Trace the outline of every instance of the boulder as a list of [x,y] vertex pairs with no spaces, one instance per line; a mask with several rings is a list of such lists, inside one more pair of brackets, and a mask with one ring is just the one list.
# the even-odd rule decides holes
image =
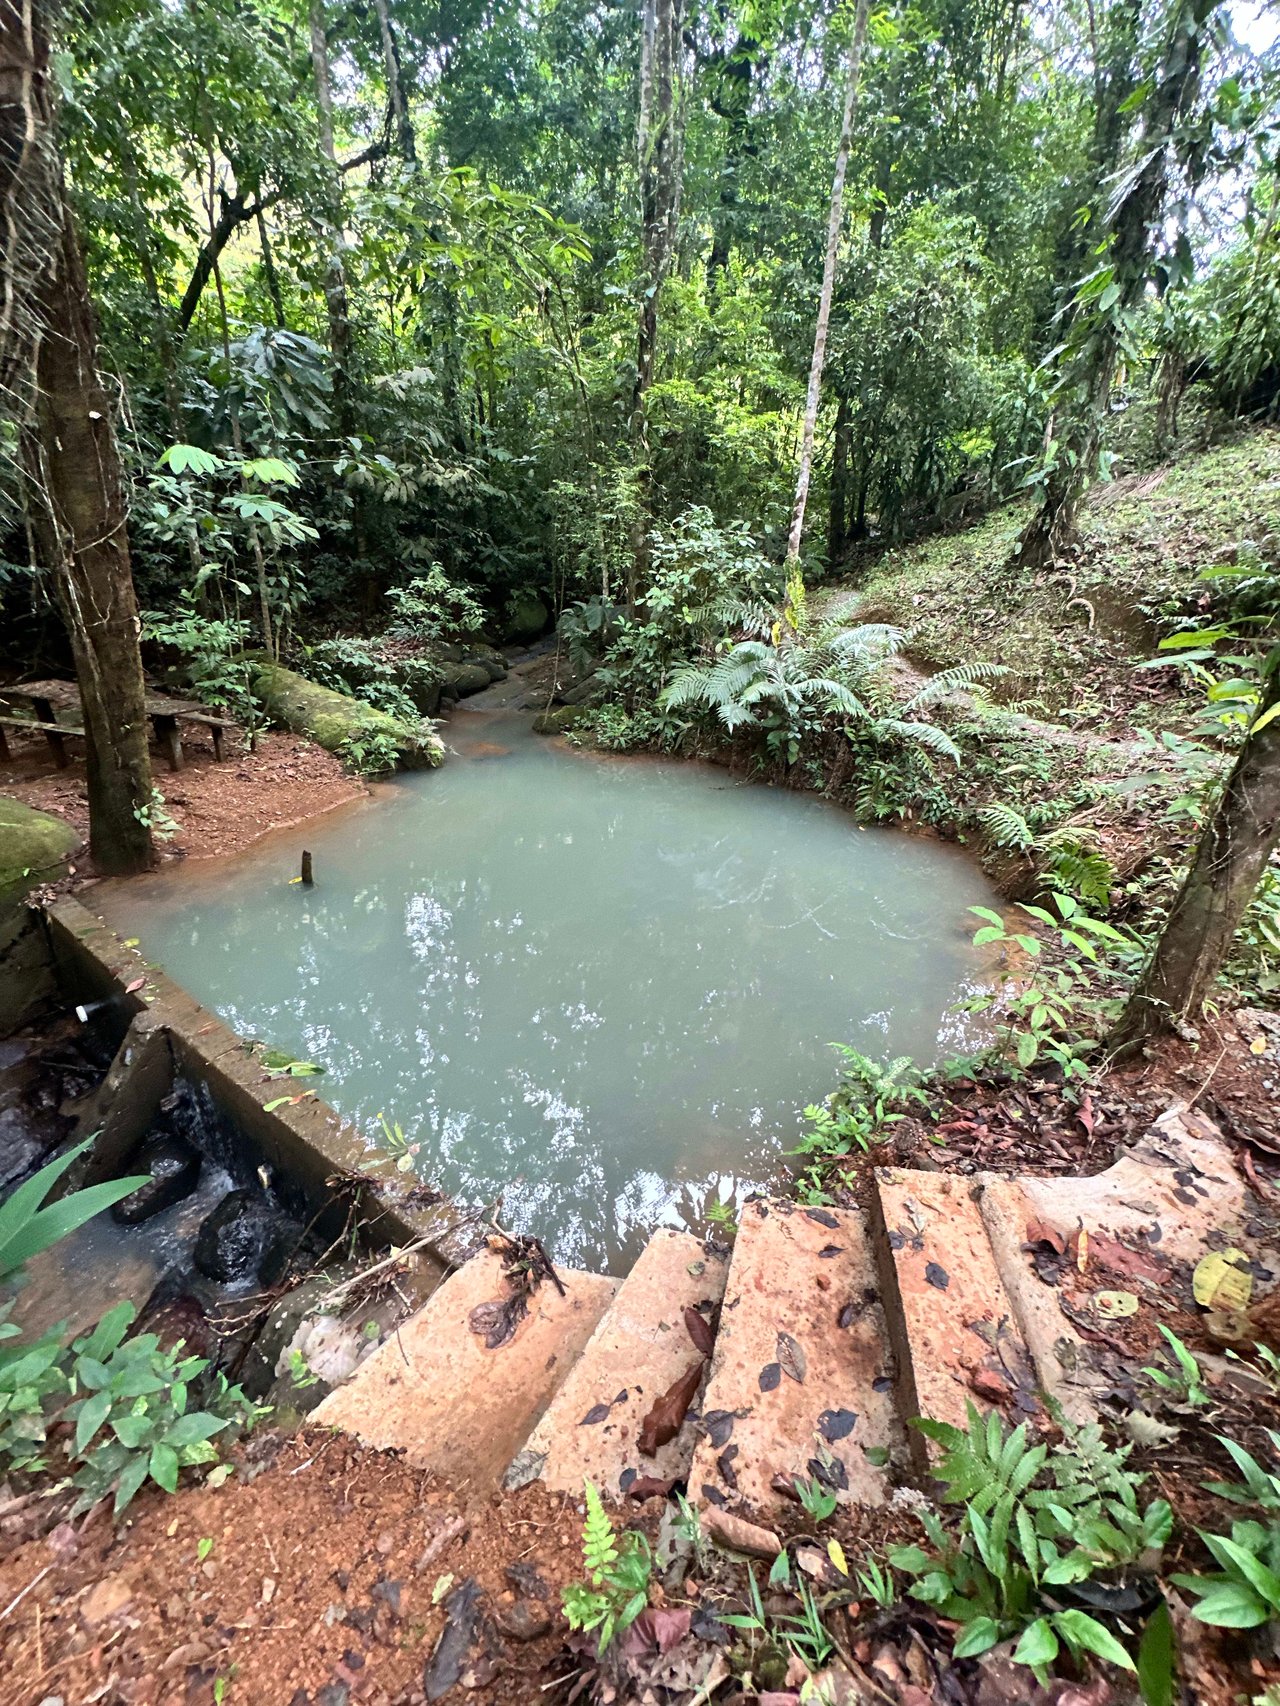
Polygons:
[[15,907],[30,890],[61,876],[66,861],[81,843],[81,834],[62,818],[35,810],[15,800],[0,796],[0,911]]
[[455,698],[463,698],[482,691],[491,684],[491,677],[488,669],[480,663],[445,663],[441,665],[444,696],[452,693]]
[[127,1170],[131,1173],[146,1173],[149,1181],[112,1206],[112,1218],[124,1225],[140,1224],[189,1196],[195,1189],[200,1175],[201,1157],[192,1147],[176,1137],[163,1136],[144,1143],[131,1160]]
[[223,1284],[249,1279],[272,1285],[281,1275],[298,1238],[298,1229],[256,1191],[242,1187],[226,1194],[201,1225],[195,1241],[194,1264],[200,1273]]
[[503,638],[507,642],[527,643],[537,639],[546,629],[550,621],[550,614],[545,603],[535,592],[526,589],[513,594],[508,602]]
[[253,680],[253,689],[272,718],[296,732],[306,735],[328,751],[337,752],[348,738],[382,734],[395,744],[401,768],[436,766],[443,761],[444,748],[434,731],[425,725],[413,726],[373,707],[366,702],[317,685],[293,671],[271,663],[263,664]]
[[440,663],[428,656],[408,657],[397,665],[395,671],[396,684],[405,692],[421,715],[431,718],[438,713],[444,679]]
[[489,648],[478,648],[468,651],[462,661],[465,665],[479,667],[485,669],[491,682],[497,682],[506,678],[508,673],[506,660],[501,653]]

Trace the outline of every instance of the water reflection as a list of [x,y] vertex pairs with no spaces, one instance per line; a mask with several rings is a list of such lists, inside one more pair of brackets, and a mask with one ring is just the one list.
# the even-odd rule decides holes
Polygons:
[[[831,1041],[929,1060],[965,1049],[974,1024],[951,1010],[974,972],[966,907],[992,900],[978,873],[952,850],[886,831],[858,831],[845,815],[801,795],[733,785],[717,770],[647,761],[600,763],[534,738],[522,718],[462,715],[450,730],[460,754],[439,774],[401,779],[373,805],[307,831],[319,882],[311,892],[287,885],[297,859],[297,835],[211,868],[192,867],[101,891],[108,917],[235,1026],[325,1065],[324,1094],[370,1132],[381,1109],[421,1145],[422,1170],[433,1185],[472,1203],[503,1195],[504,1224],[539,1232],[560,1260],[620,1270],[654,1224],[696,1224],[710,1195],[741,1196],[776,1173],[798,1130],[797,1110],[835,1081]],[[466,724],[511,750],[480,762],[466,758]]]

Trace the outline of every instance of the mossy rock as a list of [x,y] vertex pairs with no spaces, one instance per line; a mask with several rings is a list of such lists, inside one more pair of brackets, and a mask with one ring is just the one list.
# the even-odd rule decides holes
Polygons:
[[491,682],[497,682],[506,678],[508,673],[507,661],[503,655],[495,649],[483,647],[469,649],[462,660],[465,665],[483,667],[487,672]]
[[464,698],[484,690],[492,683],[489,670],[479,663],[463,662],[459,663],[442,663],[441,668],[445,692],[451,690],[457,698]]
[[560,735],[575,727],[586,719],[588,712],[581,706],[562,706],[546,711],[535,718],[533,725],[534,731],[543,735]]
[[267,665],[254,677],[253,690],[273,719],[298,733],[304,734],[328,751],[337,752],[348,739],[382,734],[395,744],[403,769],[441,764],[445,751],[437,735],[427,725],[413,725],[393,717],[360,700],[317,685],[297,673],[276,665]]
[[550,621],[550,613],[541,598],[531,591],[522,591],[513,595],[507,606],[506,621],[503,636],[505,640],[518,643],[528,643],[538,638],[546,629]]
[[0,912],[15,906],[31,889],[62,876],[64,863],[80,844],[82,837],[74,827],[61,818],[35,810],[11,798],[0,797]]

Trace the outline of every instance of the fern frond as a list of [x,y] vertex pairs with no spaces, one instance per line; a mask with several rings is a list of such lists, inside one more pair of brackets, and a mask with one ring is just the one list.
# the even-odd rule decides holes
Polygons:
[[957,666],[938,672],[915,694],[908,700],[904,708],[908,710],[919,708],[933,703],[978,682],[994,680],[1010,673],[1006,666],[994,663],[976,661]]
[[986,834],[996,847],[1003,848],[1014,847],[1020,850],[1027,850],[1034,842],[1034,833],[1023,816],[1004,802],[995,802],[978,809],[975,815]]
[[583,1561],[586,1569],[597,1585],[617,1561],[618,1549],[612,1522],[603,1506],[598,1492],[590,1480],[584,1483],[586,1510],[582,1538]]
[[906,742],[921,746],[938,755],[959,763],[960,754],[955,742],[944,730],[930,723],[908,721],[897,718],[884,718],[877,728]]
[[869,720],[869,713],[864,703],[844,682],[828,677],[815,678],[813,685],[825,694],[830,708],[849,718],[861,721]]

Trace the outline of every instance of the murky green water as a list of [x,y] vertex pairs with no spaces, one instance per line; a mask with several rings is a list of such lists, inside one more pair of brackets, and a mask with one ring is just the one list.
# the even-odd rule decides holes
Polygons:
[[[560,1260],[622,1272],[652,1225],[696,1223],[708,1193],[739,1194],[777,1174],[799,1128],[798,1109],[834,1085],[836,1039],[881,1056],[906,1052],[928,1062],[964,1046],[964,1022],[948,1011],[976,970],[966,906],[993,901],[979,873],[956,851],[890,831],[859,830],[847,815],[812,798],[739,783],[712,767],[578,755],[538,738],[521,715],[462,711],[446,730],[456,754],[441,771],[388,783],[376,801],[280,837],[245,855],[98,890],[108,920],[234,1026],[326,1066],[320,1092],[369,1132],[380,1109],[424,1144],[421,1171],[434,1186],[471,1203],[503,1193],[503,1225],[539,1233]],[[315,854],[316,888],[289,886],[304,842]]]

